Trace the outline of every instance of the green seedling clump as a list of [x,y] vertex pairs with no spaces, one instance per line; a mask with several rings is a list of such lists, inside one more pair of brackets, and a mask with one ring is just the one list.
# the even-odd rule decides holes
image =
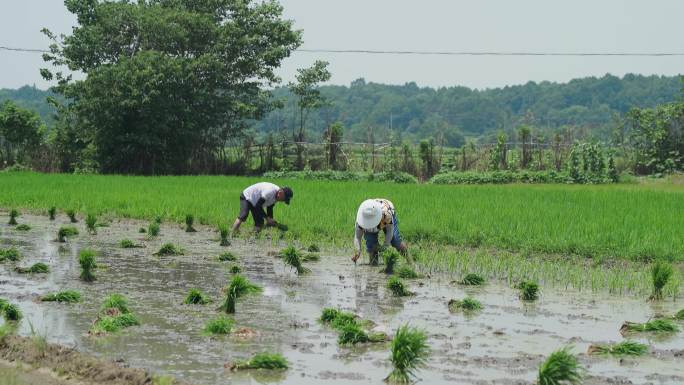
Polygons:
[[647,345],[628,340],[612,345],[590,345],[588,349],[588,354],[610,355],[617,356],[640,356],[645,354],[649,351]]
[[183,255],[184,251],[179,247],[178,247],[171,243],[165,243],[160,247],[159,251],[154,254],[154,255],[159,256],[174,256]]
[[0,314],[4,314],[4,310],[7,305],[9,305],[9,303],[6,299],[2,298],[0,298]]
[[455,312],[459,310],[466,311],[473,311],[480,310],[483,308],[482,304],[478,301],[469,297],[467,297],[462,300],[457,300],[453,299],[449,301],[448,305],[449,311]]
[[522,300],[527,301],[534,301],[538,299],[539,295],[539,287],[537,283],[529,281],[522,281],[515,287],[520,290],[519,296]]
[[71,290],[67,290],[54,293],[41,297],[41,301],[48,302],[59,302],[72,303],[79,302],[81,298],[81,294],[77,291]]
[[27,224],[20,224],[16,226],[15,229],[19,231],[27,231],[31,230],[31,226]]
[[87,214],[86,219],[86,225],[89,233],[92,234],[97,234],[97,227],[96,229],[97,221],[97,217],[93,214]]
[[56,211],[56,207],[54,206],[53,206],[48,209],[49,220],[55,220]]
[[8,260],[14,262],[18,261],[22,258],[21,254],[16,248],[12,247],[13,248],[5,249],[0,249],[0,262],[5,262],[3,261]]
[[320,260],[320,256],[318,254],[312,253],[308,253],[303,255],[302,254],[301,261],[304,262],[316,262]]
[[161,224],[163,221],[163,216],[161,215],[156,215],[154,219],[154,222],[158,224]]
[[673,275],[674,274],[674,270],[671,264],[659,260],[654,263],[651,268],[651,274],[653,286],[653,292],[650,299],[657,300],[661,300],[663,297],[663,289]]
[[359,343],[364,343],[369,342],[369,337],[367,333],[355,322],[345,324],[338,329],[339,333],[338,340],[338,345],[353,345]]
[[684,309],[681,310],[675,314],[673,318],[677,320],[684,320]]
[[621,334],[626,334],[632,332],[644,332],[665,333],[678,332],[679,328],[673,321],[665,319],[655,319],[645,323],[641,323],[625,322],[622,326],[620,330]]
[[112,294],[106,298],[101,307],[101,311],[105,312],[109,309],[115,309],[122,314],[127,314],[131,312],[128,306],[128,300],[123,296],[119,294]]
[[207,322],[204,329],[205,333],[210,334],[229,334],[231,331],[234,324],[233,320],[227,317],[223,316],[218,316],[220,317],[214,319]]
[[220,254],[218,258],[219,261],[223,262],[232,261],[236,261],[237,259],[237,257],[233,254],[230,252],[225,252],[221,254]]
[[396,274],[399,278],[406,279],[415,279],[420,278],[420,276],[415,270],[408,266],[401,266],[398,270],[397,268]]
[[229,268],[229,272],[232,274],[238,274],[242,272],[242,269],[237,265],[233,265]]
[[290,245],[284,249],[278,255],[283,258],[284,263],[288,265],[295,270],[297,275],[301,275],[310,272],[309,268],[304,267],[301,259],[302,255],[294,246]]
[[23,316],[18,306],[13,304],[6,303],[3,307],[3,312],[6,320],[9,321],[17,321],[21,320],[22,316]]
[[66,212],[67,216],[70,218],[70,222],[73,223],[77,223],[78,221],[76,217],[76,213],[74,209],[70,209],[66,210]]
[[220,224],[218,227],[219,232],[220,236],[220,246],[230,246],[231,244],[230,240],[228,238],[229,233],[228,226],[225,224]]
[[249,360],[243,361],[238,361],[229,366],[232,371],[254,369],[279,370],[286,370],[288,367],[288,361],[280,354],[262,353],[258,353]]
[[96,335],[115,332],[127,327],[139,325],[138,319],[133,314],[128,313],[124,314],[105,315],[98,318],[91,329],[89,333]]
[[159,223],[155,222],[151,222],[148,227],[147,234],[148,232],[149,237],[155,237],[159,235],[160,231],[160,227]]
[[430,353],[430,349],[427,343],[427,337],[424,331],[405,325],[399,328],[391,344],[391,352],[390,359],[393,369],[386,379],[390,383],[394,383],[407,384],[411,382],[412,377],[416,378],[416,372],[421,368],[425,366],[427,357]]
[[78,235],[79,233],[77,229],[75,227],[71,226],[64,226],[59,228],[57,235],[57,240],[60,242],[66,242],[67,238]]
[[232,278],[228,287],[226,290],[226,298],[225,300],[218,310],[231,314],[235,313],[235,306],[238,299],[246,295],[259,292],[263,289],[253,284],[246,278],[242,275],[236,274]]
[[395,267],[399,260],[400,256],[398,252],[393,248],[385,248],[380,254],[382,257],[385,266],[381,272],[388,274],[394,274]]
[[387,287],[391,292],[395,296],[411,296],[416,294],[406,289],[404,283],[397,277],[394,276],[389,279],[387,283]]
[[138,231],[138,233],[142,233],[141,234],[147,233],[147,229],[143,227],[140,227]]
[[49,273],[49,268],[47,264],[40,262],[34,264],[28,268],[24,268],[18,267],[14,270],[18,272],[18,273],[25,274],[42,274]]
[[578,362],[576,357],[570,352],[571,347],[567,346],[552,353],[540,367],[538,373],[538,385],[558,385],[562,384],[573,385],[578,385],[582,383],[583,371]]
[[131,240],[127,239],[122,239],[119,244],[121,248],[138,248],[143,247],[140,245],[135,243]]
[[482,285],[485,283],[485,279],[481,276],[477,274],[473,273],[468,273],[470,274],[466,274],[460,283],[464,285],[473,285],[477,286]]
[[318,245],[316,244],[311,244],[307,247],[307,251],[310,252],[312,252],[317,253],[315,252],[320,252],[320,249]]
[[189,292],[184,301],[185,304],[197,304],[202,305],[206,304],[210,302],[208,298],[198,289],[193,288],[189,290]]
[[20,215],[17,209],[11,209],[9,213],[9,220],[8,224],[13,226],[18,224],[17,223],[16,218]]
[[194,222],[194,216],[191,214],[187,214],[185,218],[186,227],[185,231],[188,232],[196,232],[196,228],[195,230],[193,226]]
[[95,256],[95,252],[89,249],[85,249],[80,251],[79,256],[79,263],[81,270],[80,279],[86,282],[92,282],[96,280],[94,273],[94,271],[97,267]]

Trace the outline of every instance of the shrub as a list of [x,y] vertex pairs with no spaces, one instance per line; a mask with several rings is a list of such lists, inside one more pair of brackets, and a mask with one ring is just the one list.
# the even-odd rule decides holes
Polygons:
[[48,209],[49,220],[55,220],[56,211],[56,207],[54,206],[53,206]]
[[620,356],[640,356],[646,354],[648,351],[648,346],[631,340],[627,340],[613,345],[591,345],[588,349],[588,354],[596,354]]
[[79,256],[79,263],[81,270],[80,279],[86,282],[92,282],[96,280],[94,273],[94,271],[97,267],[95,257],[95,252],[89,249],[85,249],[80,251]]
[[449,301],[448,306],[449,310],[453,312],[460,310],[467,311],[465,312],[472,311],[481,310],[483,306],[480,302],[470,297],[467,297],[462,300],[457,300],[453,299]]
[[20,224],[16,226],[15,229],[19,231],[27,231],[31,230],[31,226],[27,224]]
[[17,225],[17,223],[16,218],[21,214],[15,209],[11,209],[9,213],[9,220],[8,224],[13,226],[16,225]]
[[558,385],[562,384],[573,385],[578,385],[582,383],[582,370],[575,356],[569,352],[571,347],[567,346],[552,353],[540,367],[538,373],[538,385]]
[[78,221],[76,217],[76,213],[74,209],[70,209],[66,210],[66,212],[67,216],[70,218],[70,222],[73,223],[77,223]]
[[529,281],[522,281],[515,287],[520,290],[519,296],[522,300],[527,301],[533,301],[538,299],[539,295],[539,288],[537,283]]
[[651,270],[651,274],[653,287],[653,291],[651,299],[658,300],[662,299],[663,295],[662,291],[665,286],[668,282],[674,273],[672,265],[666,262],[658,260],[652,265]]
[[395,296],[409,296],[414,295],[414,293],[406,289],[402,281],[397,277],[394,276],[389,279],[387,283],[387,287],[391,292]]
[[14,262],[18,261],[22,258],[21,254],[16,248],[12,247],[8,249],[0,249],[0,262],[7,260]]
[[279,253],[279,256],[282,257],[284,262],[292,268],[295,269],[297,275],[305,274],[311,271],[304,267],[301,260],[302,255],[294,246],[290,245]]
[[224,224],[220,224],[218,228],[220,236],[220,245],[223,246],[230,246],[231,244],[230,240],[228,239],[229,229],[228,231],[228,226]]
[[398,252],[393,248],[386,248],[379,254],[382,256],[385,266],[381,272],[383,272],[386,274],[393,274],[395,267],[399,260],[400,256]]
[[520,183],[567,183],[572,180],[566,172],[557,172],[553,171],[523,171],[519,172],[509,171],[477,172],[449,172],[436,175],[428,182],[432,184],[497,184]]
[[470,273],[465,275],[461,282],[461,284],[466,285],[483,285],[485,281],[485,279],[481,276],[477,274],[473,273]]
[[264,173],[263,176],[268,179],[279,179],[284,178],[291,179],[314,180],[347,181],[372,181],[383,182],[406,183],[411,183],[415,184],[419,182],[414,176],[403,172],[386,172],[373,174],[362,172],[340,171],[324,170],[326,171],[275,171]]
[[185,218],[186,227],[185,231],[188,232],[196,232],[196,231],[193,226],[194,222],[194,216],[191,214],[187,214]]
[[128,306],[128,300],[123,296],[119,294],[112,294],[106,298],[101,307],[100,310],[105,312],[110,309],[115,309],[122,314],[129,314],[130,310]]
[[219,317],[211,320],[207,322],[204,329],[205,333],[210,334],[229,334],[233,326],[234,322],[233,320],[227,317],[223,316],[219,316]]
[[155,237],[159,235],[160,231],[160,224],[156,222],[151,222],[148,226],[147,232],[150,237]]
[[238,370],[253,369],[282,370],[288,369],[288,361],[280,354],[262,353],[258,353],[249,360],[243,361],[238,361],[228,367],[234,371]]
[[622,334],[626,334],[630,332],[646,332],[663,333],[678,332],[679,330],[678,326],[670,320],[664,319],[656,319],[643,323],[624,322],[620,330]]
[[164,243],[160,248],[154,255],[159,256],[174,256],[183,255],[184,253],[183,249],[171,243]]
[[230,252],[225,252],[221,254],[220,254],[218,258],[218,260],[222,262],[231,261],[236,261],[237,259],[237,257],[233,254]]
[[420,278],[420,275],[414,270],[411,267],[407,266],[402,266],[396,271],[396,275],[400,278],[405,279],[415,279]]
[[202,305],[206,304],[210,302],[202,292],[198,289],[193,288],[189,290],[189,292],[184,301],[185,304],[197,304]]
[[78,235],[78,231],[75,227],[71,226],[64,226],[59,228],[57,235],[57,240],[60,242],[66,242],[67,238]]
[[41,301],[50,302],[64,302],[68,303],[79,302],[81,298],[81,294],[77,291],[71,290],[67,290],[54,293],[41,297]]
[[411,378],[416,376],[416,372],[421,368],[425,366],[427,357],[429,355],[430,349],[427,343],[427,337],[424,331],[405,325],[399,328],[391,344],[391,352],[390,359],[393,369],[386,379],[389,383],[399,383],[406,384],[411,382]]
[[226,298],[223,304],[218,309],[227,313],[235,313],[235,306],[238,299],[246,295],[259,292],[263,289],[253,284],[246,278],[241,275],[237,274],[232,277],[230,284],[226,290]]
[[23,316],[22,313],[17,305],[11,304],[7,303],[9,304],[4,305],[3,309],[5,318],[8,321],[17,321],[21,320],[22,316]]
[[18,267],[14,270],[18,272],[18,273],[25,274],[42,274],[49,273],[49,267],[47,264],[40,262],[34,264],[28,268],[24,268]]

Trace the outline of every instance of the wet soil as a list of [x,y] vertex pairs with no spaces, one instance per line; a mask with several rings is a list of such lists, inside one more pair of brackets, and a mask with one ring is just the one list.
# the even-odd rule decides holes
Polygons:
[[[624,321],[644,322],[655,314],[671,314],[684,307],[682,299],[654,303],[647,300],[542,288],[542,299],[532,304],[520,302],[514,289],[494,282],[478,288],[451,285],[449,275],[407,281],[414,297],[396,298],[385,290],[386,276],[376,267],[355,264],[338,250],[322,250],[320,262],[306,263],[311,273],[299,277],[272,254],[285,246],[281,241],[238,239],[229,247],[221,247],[214,229],[197,226],[197,233],[186,233],[178,224],[162,224],[161,235],[150,241],[137,230],[147,223],[122,219],[98,229],[98,235],[88,235],[83,223],[76,224],[82,234],[63,244],[53,241],[59,226],[68,224],[66,216],[50,222],[46,217],[23,215],[19,222],[32,225],[30,232],[18,232],[3,224],[0,228],[0,247],[16,246],[25,257],[21,262],[0,264],[0,296],[18,304],[25,314],[18,334],[29,335],[32,327],[50,341],[105,359],[202,384],[246,384],[261,383],[306,384],[379,384],[389,372],[389,343],[352,347],[339,347],[336,332],[316,321],[323,307],[338,307],[374,321],[376,330],[391,334],[405,322],[426,330],[432,350],[426,366],[417,374],[425,384],[534,384],[538,366],[550,352],[571,343],[587,371],[587,384],[684,384],[684,332],[663,336],[637,335],[633,338],[650,346],[646,357],[622,359],[584,355],[590,344],[623,341],[618,329]],[[252,332],[213,338],[202,333],[205,322],[215,317],[230,275],[227,268],[237,263],[248,278],[265,289],[262,294],[248,297],[238,302],[235,328]],[[141,324],[102,338],[86,335],[105,296],[115,292],[125,295]],[[223,364],[264,351],[283,353],[291,365],[287,372],[228,372]],[[97,281],[87,284],[80,281],[77,254],[83,248],[94,248],[98,253]],[[63,289],[80,290],[84,299],[78,304],[37,303],[39,296]],[[449,313],[447,301],[468,295],[481,300],[485,309],[473,314]],[[199,288],[215,301],[207,306],[181,304],[189,288]],[[31,265],[37,261],[49,264],[50,274],[19,275],[13,267]],[[183,256],[153,256],[164,242],[173,242],[186,250]],[[119,240],[127,238],[146,247],[126,250],[119,248]],[[217,256],[227,250],[240,257],[236,263],[218,261]]]

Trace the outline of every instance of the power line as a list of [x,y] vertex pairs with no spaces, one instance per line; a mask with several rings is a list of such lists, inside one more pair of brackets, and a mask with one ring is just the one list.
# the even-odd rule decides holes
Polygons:
[[22,48],[8,47],[4,46],[0,46],[0,50],[10,51],[19,52],[41,53],[49,53],[50,51],[38,49]]

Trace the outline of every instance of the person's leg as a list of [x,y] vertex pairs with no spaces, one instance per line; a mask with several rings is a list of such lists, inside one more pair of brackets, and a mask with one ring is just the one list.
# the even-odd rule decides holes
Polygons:
[[379,247],[378,238],[378,232],[373,233],[371,232],[364,232],[364,239],[366,244],[366,248],[369,256],[369,265],[378,265],[378,251]]
[[238,231],[241,224],[247,219],[249,212],[249,203],[241,194],[240,199],[240,210],[239,214],[234,223],[231,231],[234,233]]
[[403,240],[400,233],[399,226],[399,222],[395,214],[393,218],[394,226],[394,231],[391,243],[391,245],[405,257],[406,257],[409,262],[412,262],[408,255],[408,248],[406,244]]
[[252,216],[254,220],[255,226],[255,232],[260,232],[263,227],[265,218],[265,214],[262,208],[250,205]]

